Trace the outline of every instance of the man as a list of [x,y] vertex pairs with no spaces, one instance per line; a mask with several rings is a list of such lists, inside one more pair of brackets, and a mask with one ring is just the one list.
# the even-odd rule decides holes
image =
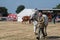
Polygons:
[[57,15],[56,12],[53,16],[53,22],[55,25],[55,20]]
[[[31,15],[30,19],[34,20],[32,21],[34,26],[34,33],[37,34],[36,32],[37,28],[37,19],[36,21],[39,11],[37,10],[35,10],[35,14]],[[44,17],[44,24],[47,26],[43,29],[45,29],[45,34],[47,35],[46,29],[48,24],[48,17],[44,14],[41,15]]]
[[[41,33],[42,31],[43,37],[45,37],[44,28],[45,27],[44,22],[44,18],[41,12],[39,12],[38,15],[37,21],[37,25],[39,29],[38,33],[39,31],[39,34],[41,30]],[[38,34],[38,36],[39,36],[39,35]]]

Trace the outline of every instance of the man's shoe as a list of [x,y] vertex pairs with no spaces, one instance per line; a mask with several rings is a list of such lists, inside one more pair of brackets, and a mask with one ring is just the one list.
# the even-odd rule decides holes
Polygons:
[[47,36],[47,33],[44,35]]

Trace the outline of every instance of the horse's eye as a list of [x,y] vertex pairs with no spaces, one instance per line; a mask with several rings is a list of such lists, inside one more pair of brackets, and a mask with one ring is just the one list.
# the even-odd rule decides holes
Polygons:
[[37,15],[36,13],[35,15]]

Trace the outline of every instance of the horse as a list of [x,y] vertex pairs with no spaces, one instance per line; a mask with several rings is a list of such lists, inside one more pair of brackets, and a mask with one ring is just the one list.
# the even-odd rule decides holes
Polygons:
[[[36,34],[37,27],[38,21],[37,23],[38,13],[35,12],[32,16],[31,14],[31,18],[30,18],[32,21],[34,25],[34,33]],[[44,19],[44,27],[45,31],[44,29],[45,36],[47,36],[47,30],[46,32],[47,28],[46,30],[48,23],[48,17],[45,15],[43,15]]]
[[25,23],[26,25],[26,22],[29,22],[29,25],[31,23],[30,18],[30,16],[23,16],[22,19],[22,23]]

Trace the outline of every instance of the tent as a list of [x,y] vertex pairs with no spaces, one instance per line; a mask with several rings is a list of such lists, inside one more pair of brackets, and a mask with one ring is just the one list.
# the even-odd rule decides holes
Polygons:
[[9,14],[8,16],[8,20],[15,20],[13,21],[17,20],[17,15],[15,14]]
[[25,16],[29,16],[35,13],[35,10],[33,9],[26,9],[22,10],[18,15],[17,13],[17,21],[20,22],[22,21],[22,17]]

